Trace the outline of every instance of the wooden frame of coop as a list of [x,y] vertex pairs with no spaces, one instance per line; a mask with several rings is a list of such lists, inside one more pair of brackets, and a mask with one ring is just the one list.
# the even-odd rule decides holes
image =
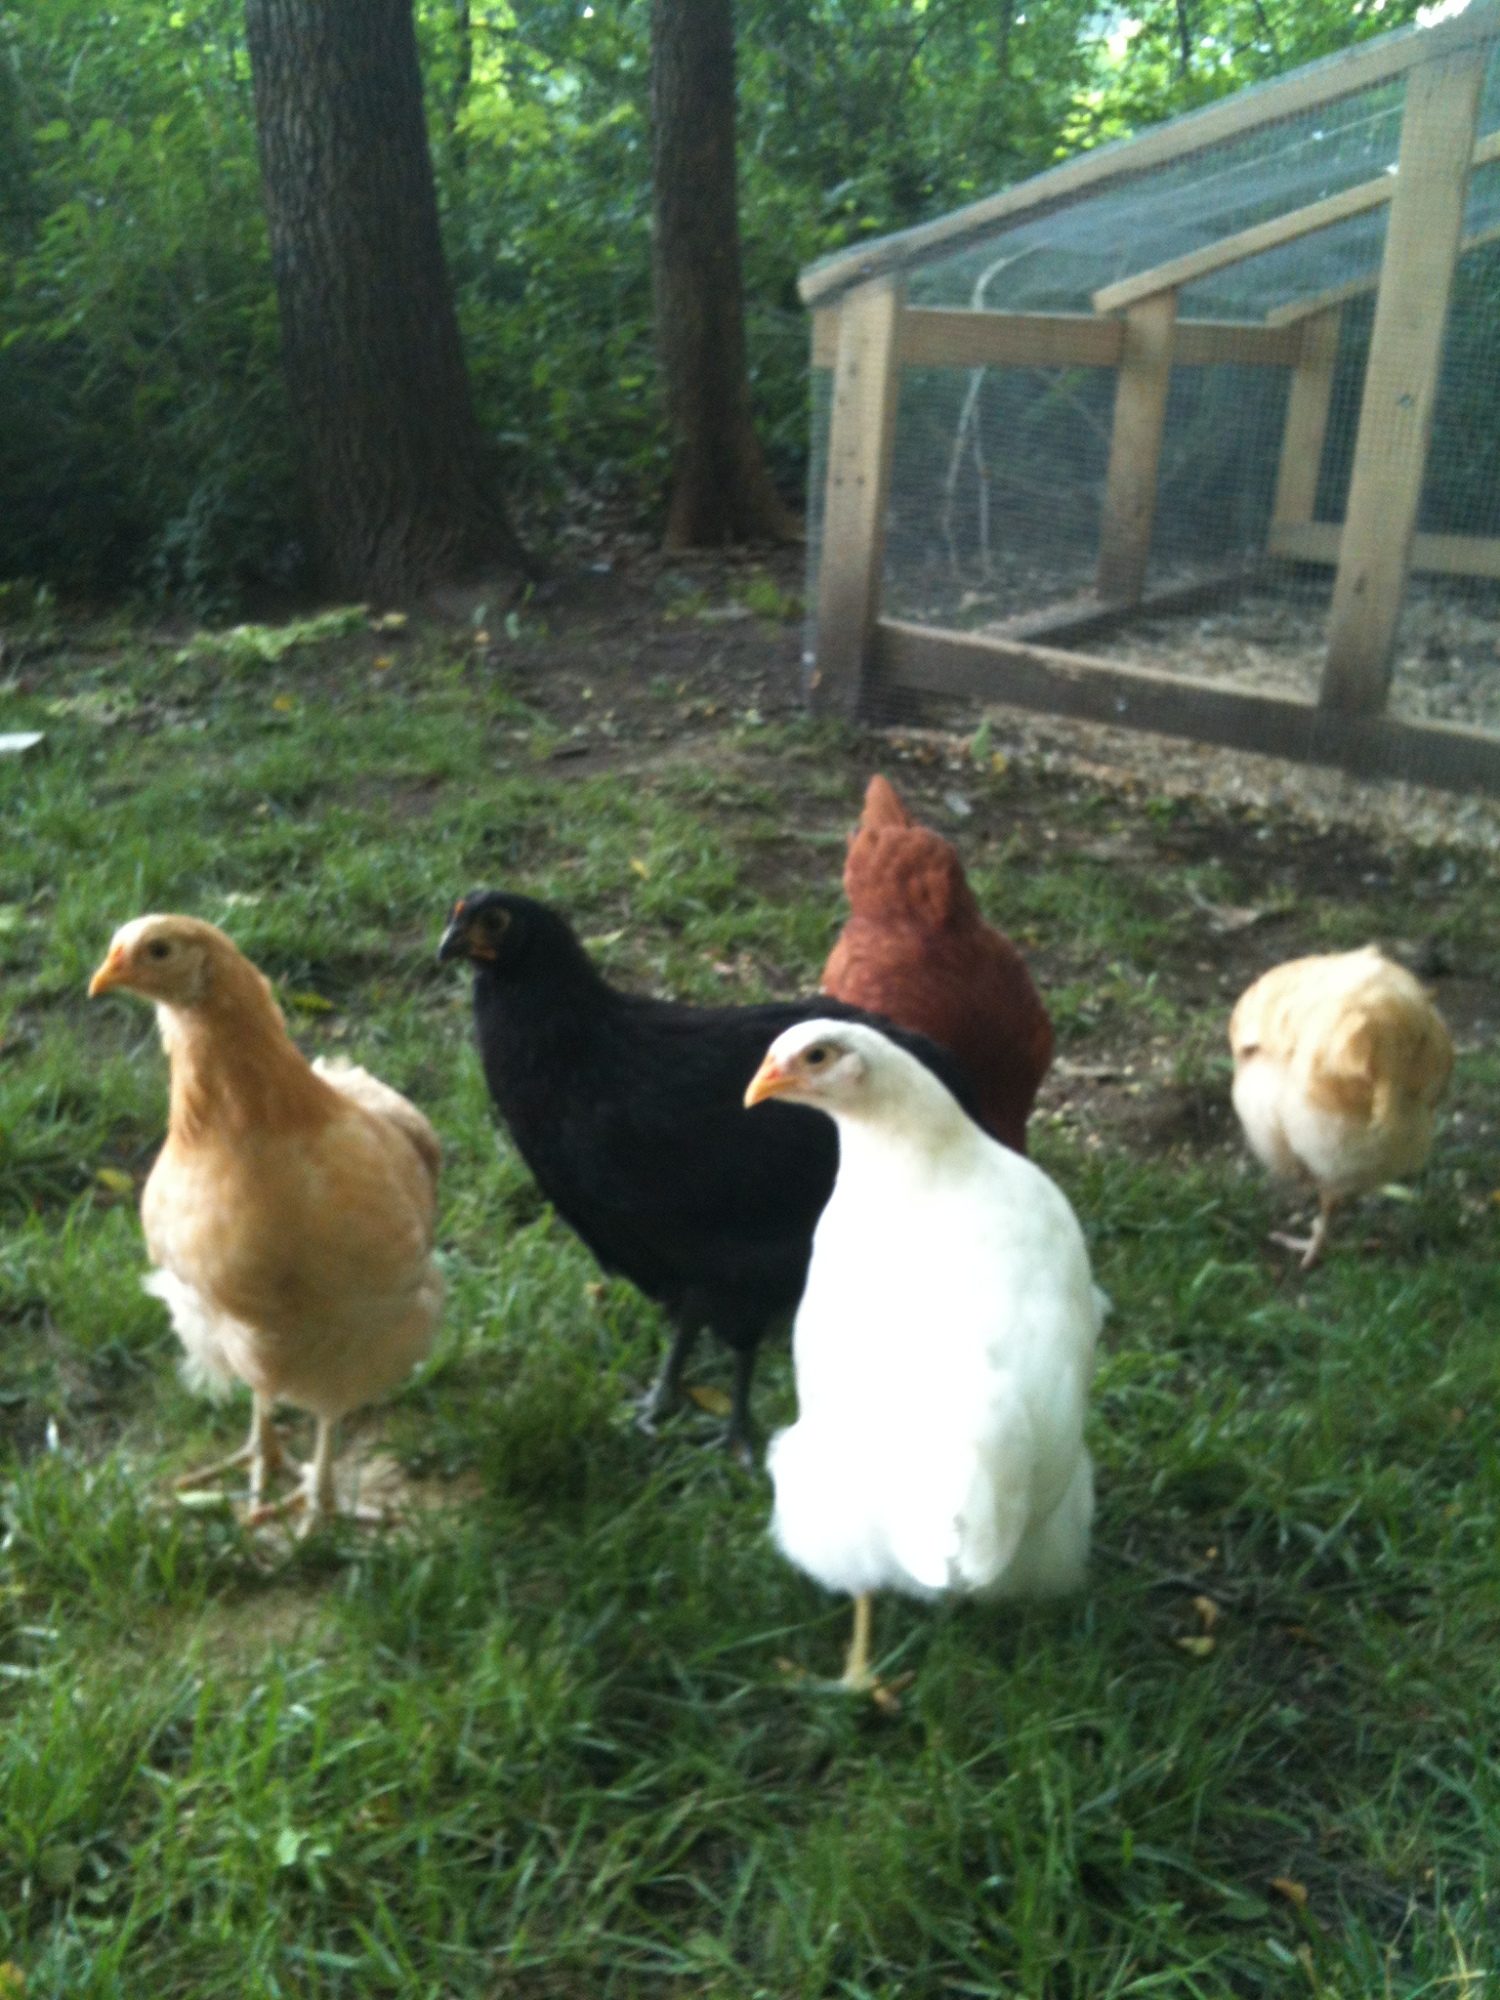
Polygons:
[[[969,696],[1454,788],[1500,790],[1500,733],[1395,719],[1386,712],[1398,618],[1412,570],[1500,580],[1500,538],[1416,533],[1452,280],[1461,255],[1500,236],[1500,224],[1462,237],[1470,172],[1500,158],[1500,132],[1476,140],[1482,85],[1500,30],[1500,0],[1477,0],[1461,17],[1376,41],[1063,166],[936,221],[832,258],[802,274],[802,300],[813,308],[812,365],[833,370],[812,705],[833,713],[871,712],[900,692]],[[893,440],[903,368],[1107,366],[1115,370],[1114,409],[1094,594],[995,636],[892,620],[881,615],[883,547]],[[1291,371],[1265,556],[1335,567],[1325,664],[1316,702],[1229,689],[1200,678],[1146,671],[1062,647],[1136,618],[1224,600],[1252,570],[1150,595],[1145,588],[1171,369],[1221,362]],[[1404,75],[1398,168],[1094,291],[1091,314],[909,306],[901,274],[907,266],[1183,156]],[[1270,311],[1262,321],[1178,319],[1179,288],[1214,271],[1388,205],[1382,261],[1368,277]],[[1376,303],[1344,522],[1313,518],[1344,305],[1373,291]]]

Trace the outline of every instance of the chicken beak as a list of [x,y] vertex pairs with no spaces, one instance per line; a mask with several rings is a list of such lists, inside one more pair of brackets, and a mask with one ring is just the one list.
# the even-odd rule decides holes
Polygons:
[[782,1068],[773,1055],[768,1054],[748,1086],[744,1098],[745,1108],[749,1108],[771,1097],[784,1094],[795,1088],[796,1080],[790,1073]]
[[126,953],[121,945],[111,947],[105,959],[93,974],[88,987],[88,997],[92,998],[124,982],[127,975]]
[[438,963],[445,964],[457,959],[494,955],[477,951],[469,931],[466,913],[460,908],[453,915],[442,934],[437,955]]

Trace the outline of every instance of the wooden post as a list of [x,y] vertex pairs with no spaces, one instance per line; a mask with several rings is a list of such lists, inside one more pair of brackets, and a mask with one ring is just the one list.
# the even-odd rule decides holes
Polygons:
[[1137,302],[1126,310],[1123,349],[1118,371],[1110,454],[1104,501],[1096,592],[1104,602],[1132,604],[1140,599],[1144,585],[1157,496],[1158,471],[1170,381],[1177,302],[1176,290],[1167,290]]
[[1481,46],[1428,62],[1408,74],[1397,175],[1387,230],[1330,623],[1329,646],[1319,697],[1322,706],[1347,714],[1376,715],[1385,708],[1399,612],[1406,587],[1441,361],[1445,324],[1462,223],[1480,92],[1490,50]]
[[904,289],[896,280],[879,279],[848,292],[840,302],[820,561],[816,662],[807,690],[813,708],[852,716],[860,707],[879,602],[891,454],[899,392],[899,345]]
[[1270,528],[1271,549],[1276,553],[1276,530],[1313,521],[1339,344],[1342,308],[1335,305],[1303,322],[1300,355],[1291,379]]

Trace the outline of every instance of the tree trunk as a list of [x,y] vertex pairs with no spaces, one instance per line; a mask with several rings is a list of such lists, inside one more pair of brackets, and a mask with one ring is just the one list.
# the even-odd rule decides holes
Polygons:
[[324,585],[342,594],[397,599],[493,562],[518,560],[473,414],[439,227],[410,0],[246,0],[246,27],[284,358]]
[[733,0],[652,0],[653,202],[653,269],[656,335],[664,375],[673,454],[672,492],[665,538],[669,547],[708,546],[746,539],[793,539],[800,531],[796,517],[779,498],[767,472],[752,420],[746,367],[737,204]]

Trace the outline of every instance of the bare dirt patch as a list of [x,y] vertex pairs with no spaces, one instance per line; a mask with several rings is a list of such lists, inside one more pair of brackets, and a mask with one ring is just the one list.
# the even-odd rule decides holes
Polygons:
[[[1371,933],[1435,985],[1462,1048],[1486,1045],[1500,1022],[1500,978],[1484,940],[1456,953],[1439,922],[1451,889],[1500,846],[1500,801],[1456,795],[996,706],[949,704],[914,721],[829,743],[814,765],[760,746],[754,727],[803,717],[802,554],[798,550],[671,558],[637,544],[547,586],[510,636],[477,649],[486,666],[558,731],[546,763],[558,776],[613,774],[646,782],[673,767],[758,780],[780,797],[787,838],[761,844],[746,866],[768,898],[815,867],[827,870],[834,916],[842,845],[870,769],[889,769],[917,811],[973,859],[1092,860],[1176,895],[1179,871],[1214,865],[1237,885],[1231,898],[1191,892],[1155,972],[1179,1004],[1218,1024],[1203,1043],[1226,1068],[1220,1029],[1236,994],[1268,965],[1307,949],[1306,914],[1358,902],[1372,911]],[[1142,1019],[1062,1045],[1040,1109],[1087,1136],[1199,1151],[1238,1143],[1221,1076],[1183,1081],[1180,1044]],[[1213,670],[1243,685],[1287,686],[1320,648],[1320,620],[1252,596],[1212,619]],[[1204,671],[1202,621],[1175,619],[1116,642],[1116,654],[1159,667],[1169,646],[1186,671]],[[1081,974],[1044,935],[1022,939],[1044,988]],[[1451,644],[1493,650],[1478,610]],[[1411,627],[1448,617],[1418,595]],[[1441,661],[1429,642],[1434,687]],[[473,618],[460,602],[447,615]]]

